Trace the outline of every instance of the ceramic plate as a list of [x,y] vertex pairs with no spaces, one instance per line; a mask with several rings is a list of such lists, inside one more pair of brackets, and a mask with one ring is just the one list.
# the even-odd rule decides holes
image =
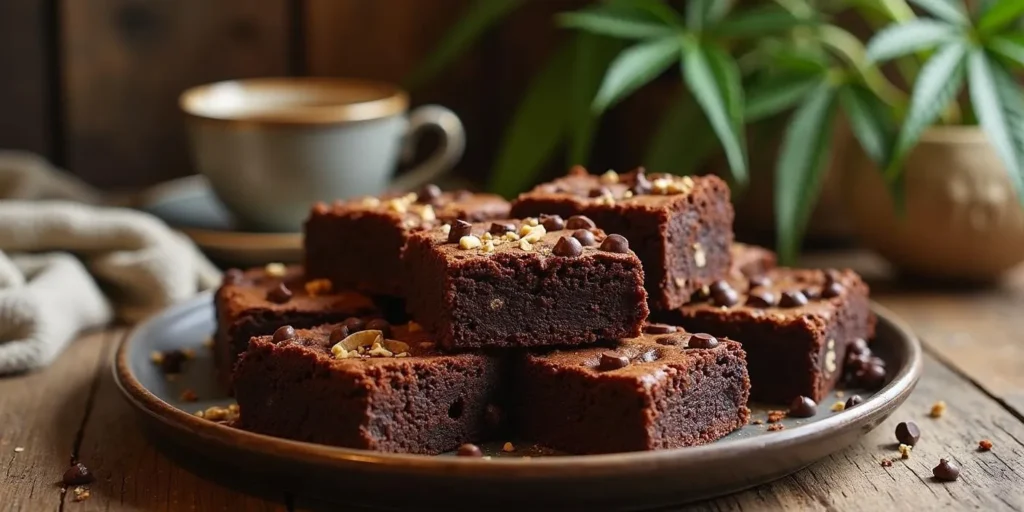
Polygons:
[[[907,398],[921,373],[921,349],[914,335],[890,312],[873,304],[880,321],[872,349],[889,363],[889,382],[875,394],[861,392],[864,404],[836,414],[828,409],[839,397],[824,399],[817,415],[809,419],[783,419],[784,430],[767,431],[767,424],[747,426],[714,443],[704,446],[648,452],[577,456],[568,455],[540,456],[526,449],[507,454],[497,451],[491,460],[454,457],[388,454],[305,443],[255,434],[203,420],[191,414],[209,406],[231,403],[214,382],[211,353],[203,345],[215,326],[211,295],[205,294],[169,310],[135,329],[116,353],[115,377],[126,397],[161,440],[198,455],[203,465],[216,464],[220,473],[270,479],[285,488],[351,504],[394,507],[414,505],[418,507],[509,507],[610,508],[637,509],[671,505],[733,492],[780,478],[847,446],[879,424]],[[149,359],[152,351],[193,348],[198,354],[175,380],[169,382]],[[201,400],[185,403],[178,399],[184,389],[193,389]],[[754,406],[752,419],[765,419],[767,408]]]

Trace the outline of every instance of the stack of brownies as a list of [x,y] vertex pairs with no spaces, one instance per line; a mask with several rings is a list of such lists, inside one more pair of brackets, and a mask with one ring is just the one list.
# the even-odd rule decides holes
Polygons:
[[494,195],[443,192],[433,185],[413,194],[314,205],[305,229],[305,265],[300,267],[277,266],[227,273],[216,298],[218,325],[214,346],[219,370],[240,404],[240,428],[298,440],[379,451],[436,454],[479,441],[519,439],[569,453],[601,453],[681,447],[711,442],[748,423],[748,398],[783,404],[798,396],[820,401],[844,375],[862,384],[877,385],[885,378],[884,365],[865,344],[875,330],[865,283],[853,272],[777,268],[771,251],[733,243],[733,213],[727,185],[718,178],[607,172],[596,176],[576,167],[565,177],[539,186],[510,203]]

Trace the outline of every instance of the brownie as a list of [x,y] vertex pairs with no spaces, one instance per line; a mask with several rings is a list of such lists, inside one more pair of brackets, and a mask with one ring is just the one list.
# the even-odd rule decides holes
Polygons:
[[868,287],[857,274],[849,270],[813,270],[778,268],[761,275],[712,283],[705,298],[698,293],[695,302],[673,311],[657,314],[659,320],[683,326],[692,331],[706,332],[739,340],[747,353],[753,400],[784,404],[798,396],[806,396],[818,402],[834,387],[841,375],[848,347],[858,340],[869,340],[874,334],[875,319],[869,308]]
[[542,219],[508,220],[473,224],[459,222],[410,235],[404,259],[408,279],[407,306],[411,315],[446,348],[491,347],[525,347],[562,344],[574,345],[639,335],[648,313],[647,296],[643,286],[644,273],[640,260],[629,250],[626,238],[593,228],[593,222],[585,217],[546,217]]
[[740,243],[733,243],[730,249],[732,262],[730,272],[730,277],[748,277],[762,275],[776,267],[777,260],[776,255],[773,251],[757,246]]
[[499,196],[464,192],[442,193],[435,188],[428,186],[418,193],[388,198],[363,198],[335,203],[331,206],[321,203],[314,206],[305,225],[305,265],[309,276],[330,279],[336,286],[352,288],[376,295],[401,297],[403,280],[400,274],[400,258],[409,233],[430,228],[458,219],[472,222],[507,217],[509,204]]
[[214,300],[217,322],[217,330],[214,336],[214,359],[222,382],[227,384],[237,356],[247,348],[250,337],[271,334],[282,325],[289,324],[301,329],[326,323],[342,321],[349,317],[380,317],[380,311],[370,298],[357,292],[333,289],[331,282],[323,279],[307,280],[299,266],[286,266],[279,264],[271,264],[266,267],[253,268],[243,272],[236,269],[226,271],[222,285],[217,291]]
[[[437,352],[430,338],[410,324],[378,330],[350,331],[341,326],[323,326],[310,330],[297,330],[254,338],[235,369],[235,395],[240,408],[239,427],[255,432],[309,442],[388,452],[436,454],[453,449],[464,443],[480,441],[488,430],[488,409],[500,383],[500,367],[498,358],[478,353],[446,354]],[[354,347],[362,343],[363,350],[331,350],[336,345]],[[383,341],[377,348],[370,344],[379,334]]]
[[564,177],[538,186],[514,201],[510,216],[518,218],[554,213],[566,217],[579,214],[589,216],[605,231],[624,235],[644,265],[647,289],[652,309],[669,310],[685,304],[693,292],[727,275],[730,267],[730,248],[733,238],[732,226],[734,215],[727,184],[716,176],[695,177],[660,174],[647,175],[642,168],[621,175],[611,171],[599,176],[589,174],[579,166]]
[[750,387],[743,348],[735,341],[719,340],[705,334],[692,335],[665,325],[655,325],[639,337],[599,346],[534,352],[526,355],[516,368],[517,384],[515,422],[521,436],[558,450],[582,454],[650,450],[698,445],[714,441],[746,424],[750,413],[747,404]]

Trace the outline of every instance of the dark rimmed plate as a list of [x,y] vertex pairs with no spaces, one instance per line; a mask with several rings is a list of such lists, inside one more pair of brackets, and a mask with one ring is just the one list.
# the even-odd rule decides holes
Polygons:
[[[847,446],[878,425],[908,397],[919,377],[922,365],[920,344],[907,327],[888,310],[872,304],[879,319],[877,337],[871,348],[889,363],[889,383],[858,406],[835,414],[828,409],[840,397],[832,396],[821,404],[817,415],[808,419],[783,419],[784,430],[769,432],[766,425],[749,425],[714,443],[700,447],[606,455],[521,457],[522,452],[483,459],[389,454],[304,443],[250,433],[200,419],[191,413],[209,406],[230,403],[214,382],[210,352],[202,347],[214,327],[212,300],[208,293],[170,309],[137,328],[118,349],[114,369],[116,382],[144,421],[164,440],[196,454],[236,474],[258,473],[288,488],[351,504],[459,508],[528,506],[532,507],[641,509],[681,503],[733,492],[782,477]],[[192,348],[199,355],[176,380],[168,381],[150,361],[152,351]],[[184,388],[194,390],[202,400],[188,403],[178,400]],[[767,408],[753,407],[755,419],[764,419]]]

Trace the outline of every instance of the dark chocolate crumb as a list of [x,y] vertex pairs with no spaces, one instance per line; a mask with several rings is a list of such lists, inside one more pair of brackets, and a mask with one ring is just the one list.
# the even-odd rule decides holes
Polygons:
[[450,229],[447,240],[448,243],[459,243],[462,237],[472,235],[472,225],[468,222],[461,220],[456,220],[450,225]]
[[71,486],[86,485],[93,482],[95,479],[90,470],[85,465],[80,462],[73,465],[65,471],[62,478],[63,484],[67,486]]
[[494,235],[503,235],[506,233],[515,231],[515,225],[511,223],[501,223],[495,222],[490,225],[489,232]]
[[629,359],[625,356],[607,352],[601,354],[599,366],[599,370],[604,371],[608,371],[623,368],[629,365]]

